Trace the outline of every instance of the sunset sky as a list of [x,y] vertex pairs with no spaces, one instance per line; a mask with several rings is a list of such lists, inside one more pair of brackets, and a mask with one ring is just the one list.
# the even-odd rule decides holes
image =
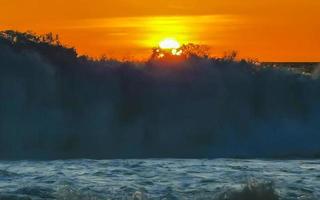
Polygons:
[[22,31],[30,30],[37,33],[53,32],[59,34],[61,41],[69,46],[74,46],[80,54],[86,54],[96,57],[104,54],[109,57],[129,59],[140,59],[145,58],[151,53],[150,49],[158,45],[160,41],[166,38],[173,38],[182,43],[195,43],[209,45],[211,49],[212,55],[221,55],[225,52],[235,50],[239,52],[240,57],[256,59],[260,61],[320,61],[320,0],[194,0],[160,0],[156,1],[146,0],[57,0],[53,1],[39,0],[0,0],[0,30],[11,29]]

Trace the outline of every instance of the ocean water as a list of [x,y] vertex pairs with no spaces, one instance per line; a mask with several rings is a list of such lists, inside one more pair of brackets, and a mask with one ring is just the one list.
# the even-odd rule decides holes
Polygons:
[[157,199],[161,200],[188,199],[237,200],[273,200],[277,199],[290,200],[316,200],[320,199],[320,160],[255,160],[233,159],[194,160],[182,159],[149,159],[145,160],[67,160],[49,161],[0,161],[0,199],[63,199],[67,200],[80,199],[92,199],[96,200],[105,199],[128,200],[126,199],[138,200]]

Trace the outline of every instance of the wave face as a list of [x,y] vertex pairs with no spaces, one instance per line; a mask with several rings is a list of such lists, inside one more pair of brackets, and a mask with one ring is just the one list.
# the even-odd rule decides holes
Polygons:
[[308,76],[285,69],[275,68],[262,68],[248,63],[206,58],[191,58],[185,61],[170,63],[152,61],[145,63],[129,63],[114,61],[94,61],[78,56],[71,51],[59,48],[48,51],[43,48],[22,50],[0,43],[0,159],[10,159],[103,158],[136,158],[159,157],[200,158],[231,157],[315,157],[320,155],[320,142],[320,82],[316,76]]

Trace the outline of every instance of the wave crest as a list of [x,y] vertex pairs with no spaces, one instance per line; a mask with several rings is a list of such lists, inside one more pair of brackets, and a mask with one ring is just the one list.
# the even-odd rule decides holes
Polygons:
[[274,188],[273,184],[265,182],[265,183],[252,182],[248,182],[244,187],[239,190],[230,190],[218,196],[217,200],[278,200],[280,199],[277,193]]
[[320,116],[320,80],[283,68],[264,67],[251,64],[244,61],[240,62],[210,58],[191,57],[186,60],[176,63],[149,62],[145,63],[130,63],[107,60],[94,61],[84,57],[77,57],[75,50],[40,43],[26,43],[13,44],[0,41],[0,159],[24,159],[29,158],[44,159],[67,158],[130,158],[163,157],[197,158],[234,157],[318,157],[320,152],[319,142],[320,137],[318,120]]

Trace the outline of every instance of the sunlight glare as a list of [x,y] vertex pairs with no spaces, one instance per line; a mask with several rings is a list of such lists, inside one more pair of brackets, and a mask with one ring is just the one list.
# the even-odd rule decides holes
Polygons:
[[160,42],[159,45],[161,49],[176,49],[180,48],[180,46],[179,42],[174,39],[168,39],[170,38],[166,39]]

